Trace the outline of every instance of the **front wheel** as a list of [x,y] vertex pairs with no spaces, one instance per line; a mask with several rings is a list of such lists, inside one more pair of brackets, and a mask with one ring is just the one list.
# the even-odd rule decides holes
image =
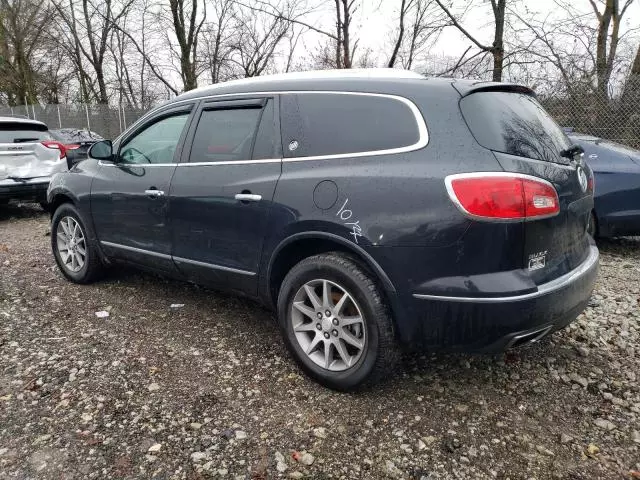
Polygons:
[[312,256],[301,261],[285,277],[278,298],[278,314],[285,341],[291,353],[305,372],[320,383],[330,388],[346,391],[373,383],[383,377],[393,368],[398,356],[391,315],[380,290],[371,274],[350,257],[337,252]]
[[66,278],[76,283],[86,284],[91,282],[100,276],[104,268],[100,259],[96,245],[80,213],[75,206],[69,203],[64,203],[57,208],[52,219],[51,236],[52,250],[59,269]]

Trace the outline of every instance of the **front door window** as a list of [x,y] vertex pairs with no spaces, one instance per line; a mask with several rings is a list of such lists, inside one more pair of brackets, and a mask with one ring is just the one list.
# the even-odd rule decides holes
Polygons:
[[182,113],[163,118],[147,127],[136,135],[128,140],[120,149],[119,160],[121,163],[132,164],[165,164],[174,162],[174,155],[189,114],[187,113]]

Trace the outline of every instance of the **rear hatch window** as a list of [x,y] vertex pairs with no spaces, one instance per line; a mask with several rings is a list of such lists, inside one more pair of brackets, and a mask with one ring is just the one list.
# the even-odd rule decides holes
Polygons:
[[549,162],[568,164],[570,160],[560,156],[560,152],[568,147],[571,143],[563,131],[532,95],[503,91],[490,91],[468,95],[461,100],[460,107],[463,115],[476,141],[485,148],[498,152]]
[[0,122],[0,143],[31,143],[51,139],[49,134],[45,125],[31,124],[23,122]]

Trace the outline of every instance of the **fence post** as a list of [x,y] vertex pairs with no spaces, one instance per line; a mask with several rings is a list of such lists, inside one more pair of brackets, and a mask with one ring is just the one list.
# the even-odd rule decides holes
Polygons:
[[35,121],[36,119],[35,106],[34,104],[30,105],[32,106],[33,118]]
[[62,128],[61,119],[60,111],[59,106],[59,104],[57,104],[57,113],[59,125],[59,128]]
[[121,105],[122,109],[122,114],[123,118],[124,128],[125,129],[127,128],[126,119],[125,111],[124,106],[125,105]]
[[26,96],[24,97],[25,107],[26,113],[28,118],[30,118],[30,116],[28,108],[27,100]]
[[13,117],[14,116],[14,112],[13,107],[10,107],[11,111],[11,116]]
[[87,104],[84,104],[85,108],[86,117],[87,123],[87,130],[91,131],[89,116]]
[[117,110],[118,112],[119,126],[119,130],[118,134],[119,134],[123,131],[122,126],[122,122],[120,108],[119,106]]

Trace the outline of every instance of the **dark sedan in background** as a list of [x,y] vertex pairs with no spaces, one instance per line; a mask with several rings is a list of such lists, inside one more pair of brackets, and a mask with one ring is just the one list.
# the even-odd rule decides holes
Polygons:
[[640,151],[598,137],[570,132],[569,138],[584,149],[584,158],[595,173],[595,185],[594,208],[589,226],[591,235],[601,237],[608,237],[640,235]]
[[65,146],[69,168],[74,164],[86,158],[88,150],[94,143],[103,140],[103,137],[96,133],[85,129],[67,128],[52,130],[48,133],[56,140]]

